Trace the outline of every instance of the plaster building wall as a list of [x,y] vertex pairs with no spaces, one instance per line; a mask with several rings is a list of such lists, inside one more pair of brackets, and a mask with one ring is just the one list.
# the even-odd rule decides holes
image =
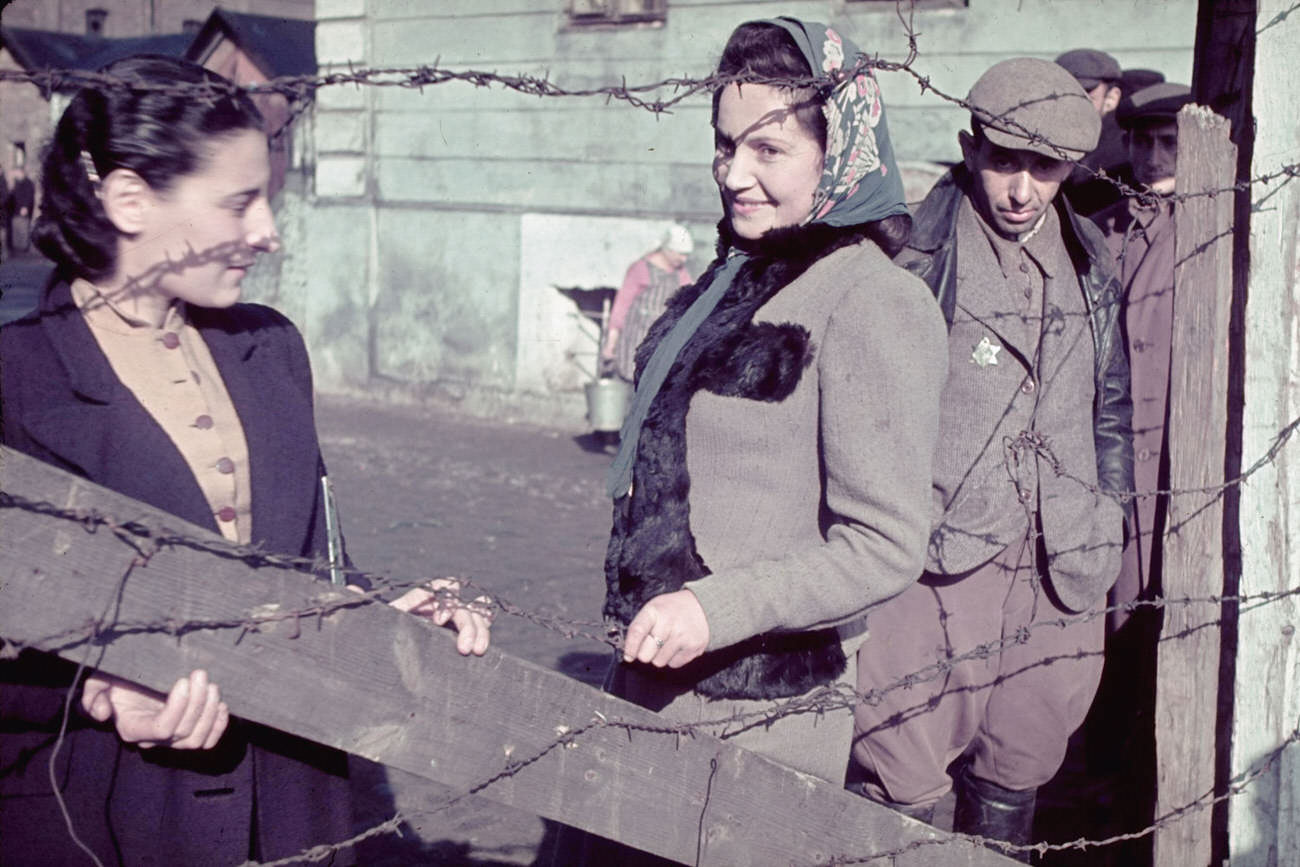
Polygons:
[[[314,162],[298,197],[290,190],[281,204],[281,220],[296,242],[282,258],[277,298],[305,327],[322,390],[386,390],[396,396],[454,400],[473,410],[582,423],[581,391],[595,344],[555,285],[617,285],[628,263],[651,248],[669,220],[686,221],[698,241],[691,267],[697,274],[710,257],[718,204],[709,169],[712,152],[708,96],[697,96],[661,116],[599,98],[537,98],[458,82],[423,89],[332,87],[321,91],[314,115]],[[903,28],[893,0],[670,1],[663,26],[570,27],[562,0],[317,0],[317,55],[322,68],[434,64],[447,68],[538,74],[571,88],[707,75],[730,29],[745,19],[786,13],[831,21],[866,48],[896,61],[908,54]],[[992,62],[1018,53],[1050,57],[1074,47],[1104,47],[1126,66],[1155,67],[1176,80],[1190,80],[1196,4],[1193,0],[971,0],[967,6],[927,0],[913,14],[921,52],[915,66],[935,87],[959,97]],[[957,159],[956,132],[967,118],[900,73],[881,75],[895,146],[901,160],[920,162]]]

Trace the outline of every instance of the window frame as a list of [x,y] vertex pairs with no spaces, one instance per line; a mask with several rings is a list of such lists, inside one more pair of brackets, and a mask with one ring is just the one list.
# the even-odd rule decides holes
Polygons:
[[[970,0],[909,0],[902,0],[901,10],[905,12],[910,9],[921,10],[952,9],[967,9],[970,5]],[[847,8],[856,11],[885,12],[894,12],[900,8],[899,4],[900,0],[843,0]],[[872,6],[879,7],[872,10]]]
[[106,35],[105,30],[110,11],[103,7],[89,7],[84,10],[85,22],[85,35],[95,37],[102,37]]
[[[565,8],[566,27],[573,29],[583,29],[609,27],[649,26],[661,26],[666,22],[668,10],[668,0],[602,0],[609,11],[603,13],[595,12],[580,12],[575,9],[589,0],[567,0]],[[635,6],[650,8],[640,8],[634,11],[627,11],[628,7]]]

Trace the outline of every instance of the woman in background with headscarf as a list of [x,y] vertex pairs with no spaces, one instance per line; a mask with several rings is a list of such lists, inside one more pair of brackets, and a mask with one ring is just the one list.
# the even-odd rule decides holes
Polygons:
[[660,244],[656,249],[636,260],[627,270],[623,283],[615,295],[606,328],[601,354],[603,363],[612,364],[615,373],[628,383],[633,380],[635,352],[652,324],[664,310],[669,298],[682,287],[690,284],[692,279],[685,266],[686,259],[694,249],[694,242],[688,229],[675,223],[666,231]]
[[[611,690],[683,723],[730,718],[837,684],[851,691],[868,608],[902,590],[920,574],[930,521],[931,467],[947,353],[944,320],[926,285],[889,262],[911,227],[876,82],[853,43],[823,25],[785,18],[744,24],[731,35],[717,72],[737,79],[714,92],[715,175],[724,208],[716,259],[698,282],[676,294],[637,352],[637,390],[609,481],[615,516],[606,562],[606,618],[626,628],[621,664],[611,672]],[[826,712],[789,715],[727,735],[734,742],[837,784],[843,782],[853,723],[850,701]],[[755,83],[795,81],[800,86]]]

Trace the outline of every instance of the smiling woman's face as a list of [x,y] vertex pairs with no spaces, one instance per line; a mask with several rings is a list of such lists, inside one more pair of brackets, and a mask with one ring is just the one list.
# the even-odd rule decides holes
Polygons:
[[267,194],[270,171],[266,135],[256,130],[240,130],[217,139],[198,170],[178,178],[167,190],[153,194],[146,225],[135,237],[123,243],[138,247],[130,257],[139,278],[154,270],[158,275],[153,291],[167,298],[177,298],[201,307],[225,307],[237,302],[241,294],[241,281],[260,253],[278,249],[278,239]]
[[715,123],[714,173],[733,232],[743,239],[757,239],[772,229],[801,224],[810,214],[815,193],[821,180],[824,154],[816,137],[802,125],[791,105],[791,92],[768,85],[754,84],[728,85],[719,99]]

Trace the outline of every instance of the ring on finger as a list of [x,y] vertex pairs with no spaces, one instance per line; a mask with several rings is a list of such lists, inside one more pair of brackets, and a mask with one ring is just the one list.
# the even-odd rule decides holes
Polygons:
[[659,638],[653,635],[649,635],[650,639],[658,646],[656,647],[662,648],[665,644],[665,640]]

